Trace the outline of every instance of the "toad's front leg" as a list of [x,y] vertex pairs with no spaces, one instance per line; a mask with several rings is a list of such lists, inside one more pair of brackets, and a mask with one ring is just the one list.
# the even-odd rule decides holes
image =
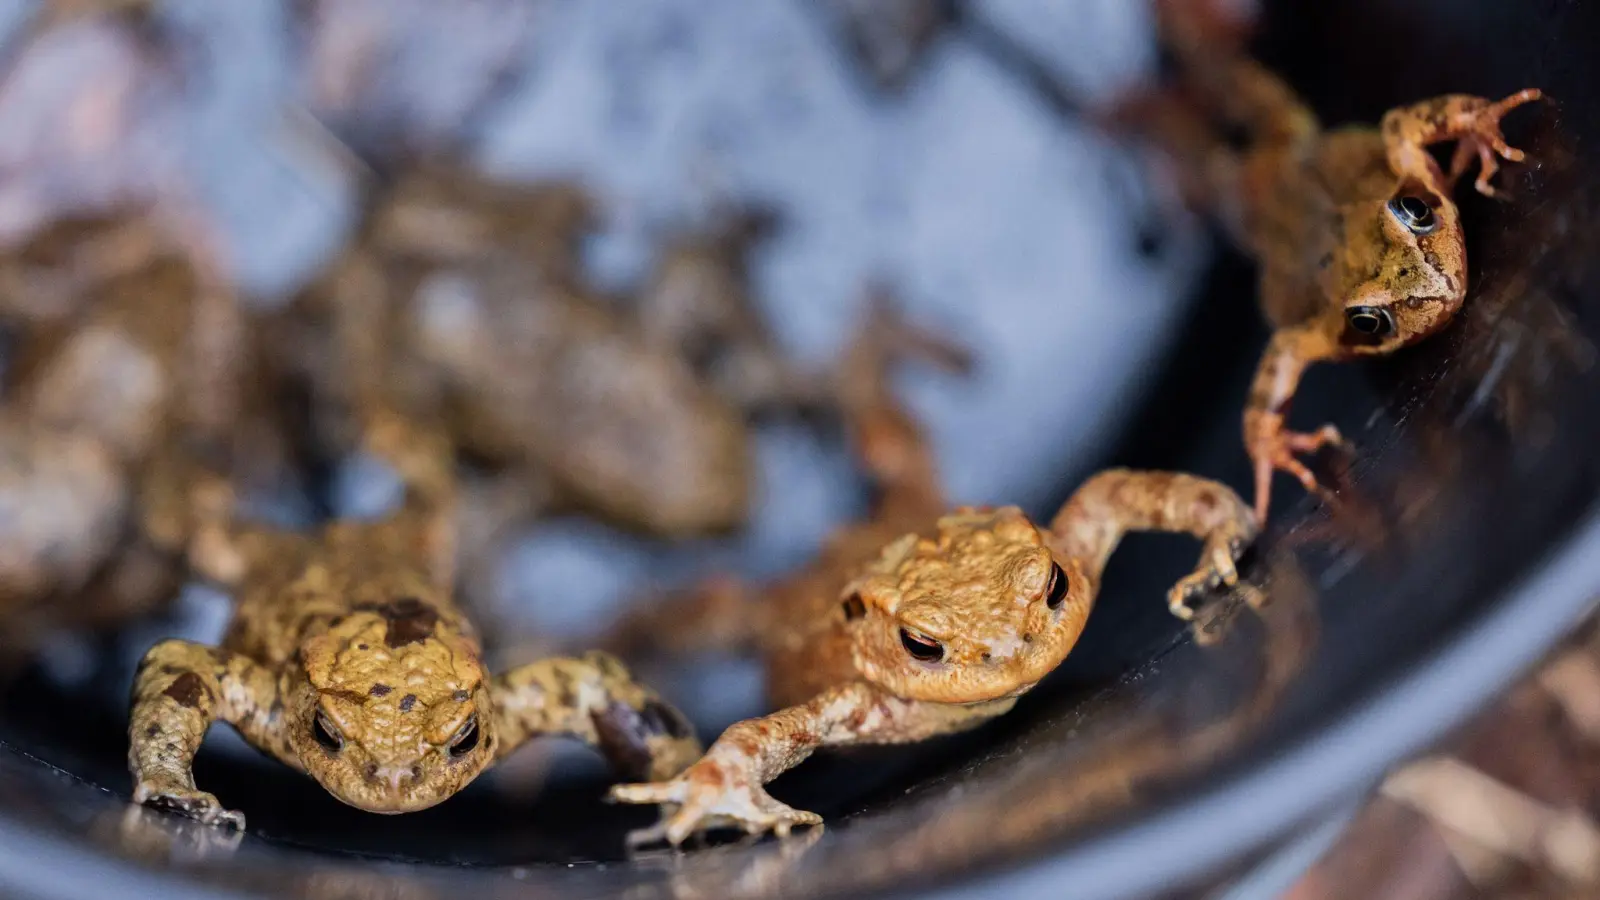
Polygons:
[[624,665],[607,653],[591,652],[577,658],[548,659],[522,666],[496,677],[492,686],[496,712],[497,756],[503,757],[530,739],[543,735],[566,735],[596,747],[625,778],[671,778],[699,757],[702,747],[684,716],[650,689],[635,682]]
[[1303,326],[1276,331],[1263,356],[1248,397],[1243,417],[1244,442],[1253,465],[1256,520],[1265,523],[1269,506],[1272,474],[1281,470],[1295,477],[1309,493],[1320,494],[1321,490],[1318,480],[1296,456],[1328,446],[1342,446],[1343,438],[1331,424],[1309,433],[1292,432],[1284,426],[1289,407],[1306,368],[1314,362],[1339,357],[1338,345],[1325,322],[1315,321]]
[[1053,519],[1050,530],[1057,547],[1080,564],[1096,591],[1106,562],[1125,534],[1132,531],[1158,531],[1188,533],[1204,542],[1201,557],[1196,569],[1177,583],[1169,593],[1169,609],[1182,620],[1194,617],[1188,603],[1194,594],[1238,581],[1235,562],[1258,533],[1258,523],[1248,506],[1227,485],[1184,473],[1111,469],[1092,477],[1072,496]]
[[168,639],[146,653],[135,678],[129,730],[130,741],[129,760],[136,802],[175,811],[207,823],[244,828],[243,814],[223,808],[212,794],[195,789],[191,765],[209,726],[219,718],[235,726],[249,742],[297,768],[299,763],[282,729],[282,711],[276,679],[268,670],[237,654],[185,641]]
[[658,825],[629,834],[630,846],[663,840],[678,846],[693,833],[723,827],[739,828],[751,834],[772,831],[783,837],[795,826],[817,824],[823,821],[816,814],[791,808],[767,794],[764,785],[805,760],[820,746],[856,743],[864,738],[859,726],[893,713],[888,704],[869,686],[857,683],[830,690],[806,703],[731,725],[698,762],[670,781],[615,786],[610,797],[626,803],[663,804],[666,813]]
[[1510,110],[1543,97],[1541,90],[1531,88],[1519,91],[1499,101],[1468,95],[1447,95],[1388,111],[1382,120],[1381,129],[1391,169],[1398,175],[1417,178],[1439,190],[1444,186],[1437,164],[1427,150],[1427,145],[1450,140],[1460,140],[1452,166],[1450,182],[1464,172],[1475,155],[1482,165],[1474,186],[1481,194],[1493,197],[1496,193],[1489,180],[1498,169],[1497,156],[1516,163],[1524,158],[1523,152],[1508,145],[1501,134],[1500,121]]

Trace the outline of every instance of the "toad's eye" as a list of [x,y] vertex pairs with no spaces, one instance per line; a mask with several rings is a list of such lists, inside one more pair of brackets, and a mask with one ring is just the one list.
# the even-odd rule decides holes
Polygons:
[[473,715],[460,730],[450,744],[449,750],[451,757],[460,757],[469,753],[478,745],[480,733],[477,716]]
[[1356,306],[1346,310],[1347,321],[1354,330],[1369,336],[1385,336],[1394,332],[1394,321],[1388,310],[1379,307],[1365,306]]
[[866,611],[864,601],[859,593],[851,593],[843,602],[843,612],[847,622],[859,619],[865,615]]
[[1067,576],[1058,563],[1052,563],[1051,579],[1046,596],[1046,602],[1048,607],[1053,610],[1060,607],[1068,593],[1069,584]]
[[915,634],[905,628],[900,628],[900,638],[903,646],[912,657],[921,661],[934,662],[941,660],[944,654],[944,646],[937,641]]
[[1422,198],[1412,195],[1404,195],[1392,199],[1388,206],[1391,213],[1409,230],[1415,234],[1421,235],[1430,233],[1438,227],[1437,219],[1431,206]]
[[320,745],[331,752],[339,752],[344,747],[344,738],[338,729],[328,718],[324,713],[319,711],[315,717],[312,726],[313,736]]

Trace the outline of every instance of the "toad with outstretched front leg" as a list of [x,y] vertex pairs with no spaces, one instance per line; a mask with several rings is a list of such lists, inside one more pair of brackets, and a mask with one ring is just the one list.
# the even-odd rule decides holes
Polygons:
[[[1446,95],[1387,111],[1379,127],[1353,126],[1323,131],[1314,115],[1277,76],[1234,50],[1237,26],[1209,0],[1157,0],[1162,33],[1184,71],[1185,86],[1210,116],[1244,129],[1247,145],[1241,152],[1229,148],[1219,131],[1190,112],[1153,118],[1150,111],[1177,113],[1175,104],[1124,107],[1121,118],[1146,122],[1179,158],[1189,194],[1218,214],[1234,237],[1260,264],[1260,302],[1275,331],[1251,387],[1243,419],[1245,444],[1254,464],[1256,518],[1265,521],[1273,472],[1287,471],[1309,491],[1320,492],[1317,479],[1298,457],[1343,440],[1331,424],[1305,434],[1287,429],[1285,418],[1304,371],[1313,363],[1387,354],[1420,341],[1445,327],[1461,308],[1469,279],[1459,210],[1450,197],[1457,179],[1478,161],[1477,191],[1495,197],[1490,181],[1501,158],[1519,162],[1525,155],[1505,142],[1498,123],[1510,110],[1543,96],[1538,89],[1524,89],[1498,101],[1467,95]],[[1429,145],[1457,141],[1450,172],[1444,173],[1428,150]]]
[[388,416],[375,416],[366,436],[371,449],[394,463],[411,488],[403,508],[384,521],[335,521],[314,535],[242,527],[225,523],[226,489],[214,485],[196,492],[199,524],[191,555],[197,570],[235,590],[236,611],[221,648],[168,639],[148,651],[134,680],[130,757],[136,801],[180,812],[209,823],[243,826],[243,817],[195,786],[190,765],[209,726],[219,719],[233,725],[252,745],[313,777],[338,800],[374,813],[403,813],[431,807],[463,788],[494,761],[539,735],[568,735],[596,746],[619,770],[633,777],[670,778],[697,757],[701,747],[683,717],[603,652],[535,662],[494,677],[484,673],[478,635],[451,600],[454,489],[446,443]]
[[1043,529],[1014,507],[946,510],[930,453],[915,423],[895,405],[885,385],[885,358],[905,346],[906,332],[880,320],[859,339],[844,372],[856,379],[843,394],[858,451],[878,490],[873,517],[834,536],[810,568],[756,592],[724,581],[678,603],[648,609],[618,626],[616,645],[641,650],[735,649],[764,657],[769,698],[779,711],[730,726],[702,759],[674,779],[614,787],[615,800],[666,805],[663,822],[629,837],[634,843],[664,839],[676,845],[698,831],[723,826],[785,834],[794,826],[821,822],[814,813],[794,809],[769,796],[763,786],[822,747],[907,743],[971,728],[1002,714],[1064,659],[1079,637],[1097,595],[1104,564],[1127,531],[1187,531],[1206,542],[1200,566],[1170,591],[1169,605],[1185,619],[1192,594],[1236,579],[1235,560],[1257,531],[1250,509],[1228,487],[1181,473],[1111,470],[1091,478]]

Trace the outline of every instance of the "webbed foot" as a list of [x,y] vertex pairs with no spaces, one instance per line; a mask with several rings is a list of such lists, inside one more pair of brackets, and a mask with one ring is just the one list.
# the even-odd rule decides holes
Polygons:
[[245,830],[245,817],[241,812],[225,809],[213,794],[177,785],[159,785],[149,782],[143,782],[138,785],[134,793],[133,801],[153,808],[175,813],[194,819],[204,824],[230,828],[241,831]]
[[730,772],[719,763],[703,760],[670,781],[614,786],[609,794],[612,800],[630,803],[664,805],[663,818],[657,825],[629,833],[628,844],[633,847],[664,841],[674,846],[680,845],[693,834],[717,828],[738,828],[750,834],[770,832],[785,838],[795,826],[821,825],[822,817],[810,812],[797,810],[771,797],[762,786],[736,772]]
[[1232,587],[1239,583],[1236,562],[1245,552],[1254,536],[1254,529],[1243,523],[1231,524],[1211,536],[1205,542],[1199,564],[1193,572],[1178,581],[1169,591],[1168,606],[1173,615],[1184,621],[1193,620],[1195,613],[1191,601],[1224,585]]
[[1308,492],[1321,496],[1327,495],[1315,475],[1298,459],[1297,455],[1313,453],[1325,447],[1347,448],[1348,444],[1335,426],[1325,425],[1314,432],[1306,433],[1290,431],[1282,428],[1272,428],[1252,436],[1248,448],[1254,466],[1256,498],[1255,503],[1255,517],[1258,524],[1265,525],[1270,499],[1271,478],[1275,471],[1284,471],[1297,479]]
[[1496,197],[1498,192],[1489,182],[1499,168],[1497,156],[1511,162],[1521,162],[1525,157],[1524,152],[1507,144],[1501,132],[1500,121],[1508,112],[1522,105],[1543,98],[1543,93],[1538,89],[1531,88],[1519,91],[1497,102],[1489,103],[1464,115],[1468,121],[1468,132],[1460,138],[1451,164],[1450,179],[1452,185],[1468,168],[1475,158],[1480,164],[1480,171],[1474,186],[1483,196]]

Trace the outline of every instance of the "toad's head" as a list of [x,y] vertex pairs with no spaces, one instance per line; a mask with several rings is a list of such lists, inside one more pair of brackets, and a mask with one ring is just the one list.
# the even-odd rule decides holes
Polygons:
[[855,664],[864,677],[902,698],[937,702],[976,703],[1021,695],[1064,660],[1078,639],[1092,603],[1092,585],[1077,562],[1060,556],[1048,546],[1041,531],[1016,506],[989,510],[962,509],[939,520],[934,537],[908,535],[892,542],[866,571],[843,589],[838,612],[852,641]]
[[407,596],[350,613],[301,645],[301,675],[290,688],[285,703],[289,740],[308,773],[339,800],[372,813],[404,813],[431,807],[464,788],[494,759],[497,739],[491,699],[474,642],[441,620],[434,606],[416,596]]

